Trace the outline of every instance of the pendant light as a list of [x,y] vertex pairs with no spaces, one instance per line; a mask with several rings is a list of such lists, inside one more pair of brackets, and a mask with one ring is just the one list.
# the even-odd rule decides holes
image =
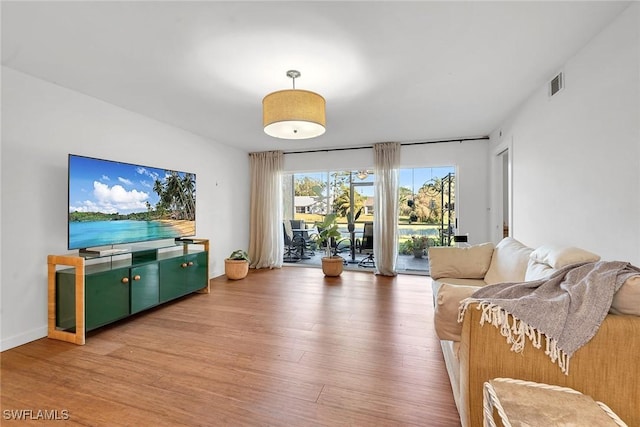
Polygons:
[[296,70],[290,70],[285,74],[293,80],[293,89],[277,91],[267,95],[263,100],[263,124],[265,133],[273,137],[285,139],[305,139],[317,137],[325,133],[325,99],[320,95],[310,91],[295,89],[295,79],[300,77],[301,73]]

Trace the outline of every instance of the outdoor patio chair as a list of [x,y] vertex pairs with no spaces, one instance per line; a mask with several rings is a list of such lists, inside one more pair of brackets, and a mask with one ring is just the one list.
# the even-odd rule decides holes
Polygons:
[[375,264],[373,250],[373,222],[365,222],[364,224],[362,241],[359,248],[359,252],[367,254],[367,256],[361,260],[358,264],[358,266],[365,267],[375,267]]
[[291,225],[291,220],[284,220],[283,223],[284,249],[285,247],[284,253],[283,262],[287,262],[291,263],[300,261],[302,257],[305,242],[301,235],[297,235],[293,233]]
[[295,230],[298,230],[305,229],[305,221],[303,220],[297,220],[291,219],[293,220],[289,220],[291,225],[291,228]]

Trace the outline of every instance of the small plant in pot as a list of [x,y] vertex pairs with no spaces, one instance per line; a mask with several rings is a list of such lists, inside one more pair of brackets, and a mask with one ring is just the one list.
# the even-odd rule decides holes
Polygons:
[[425,236],[411,236],[412,250],[415,258],[422,258],[426,251],[428,247],[429,239]]
[[232,252],[229,257],[225,259],[225,274],[228,279],[235,280],[243,279],[248,274],[249,262],[250,260],[247,253],[243,250],[239,249]]
[[322,259],[322,269],[325,276],[339,276],[343,270],[343,258],[338,256],[332,256],[332,250],[331,245],[332,239],[340,238],[341,237],[336,220],[336,214],[327,214],[321,224],[317,225],[319,232],[312,237],[325,252],[325,255]]

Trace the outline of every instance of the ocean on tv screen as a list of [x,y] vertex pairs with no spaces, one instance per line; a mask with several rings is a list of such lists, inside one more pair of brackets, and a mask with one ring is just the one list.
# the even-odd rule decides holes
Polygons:
[[[85,248],[103,246],[115,244],[148,241],[195,235],[195,221],[185,221],[178,227],[170,221],[145,221],[123,220],[121,221],[103,221],[69,222],[69,248]],[[188,223],[192,223],[193,232],[189,232],[189,227]]]

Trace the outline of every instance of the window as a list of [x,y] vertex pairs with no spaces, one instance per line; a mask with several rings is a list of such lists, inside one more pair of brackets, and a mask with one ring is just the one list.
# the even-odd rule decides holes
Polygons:
[[[400,169],[399,210],[398,222],[399,236],[398,270],[402,272],[415,272],[423,275],[428,272],[427,247],[437,245],[452,245],[456,225],[455,202],[455,168],[451,167]],[[355,170],[351,171],[337,171],[287,174],[284,179],[285,195],[283,203],[285,219],[303,220],[308,229],[321,220],[328,212],[337,214],[340,231],[347,241],[351,237],[354,241],[356,250],[340,253],[353,268],[357,268],[358,260],[361,254],[357,250],[364,228],[364,223],[374,221],[374,176],[372,170]],[[349,232],[348,221],[351,212],[359,214],[352,232]],[[312,258],[301,263],[319,265],[319,260]]]

